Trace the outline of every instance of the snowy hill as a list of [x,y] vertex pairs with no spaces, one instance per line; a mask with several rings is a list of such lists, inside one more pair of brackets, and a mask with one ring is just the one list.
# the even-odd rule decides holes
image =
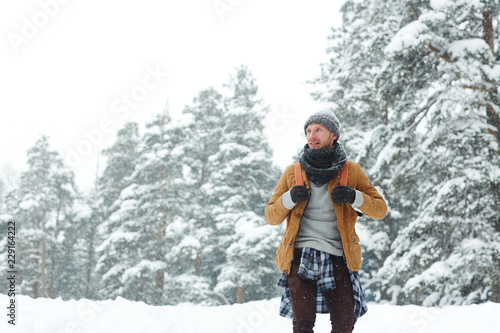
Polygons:
[[[279,299],[246,303],[247,304],[213,307],[205,307],[189,304],[155,307],[139,302],[133,302],[120,298],[113,301],[91,301],[87,300],[71,301],[44,299],[34,299],[20,294],[17,299],[16,318],[16,327],[7,323],[8,318],[6,306],[10,298],[5,295],[0,295],[0,303],[4,313],[0,325],[0,332],[33,333],[61,333],[65,332],[92,333],[107,333],[118,332],[123,333],[142,332],[195,333],[222,333],[263,333],[267,332],[280,333],[291,333],[291,321],[278,316]],[[466,306],[447,306],[443,308],[427,308],[416,306],[402,306],[370,304],[368,313],[360,319],[355,329],[356,333],[368,332],[373,333],[433,333],[452,332],[457,333],[474,332],[489,333],[498,332],[500,327],[500,304],[490,303]],[[329,332],[328,315],[319,315],[316,326],[316,332]]]

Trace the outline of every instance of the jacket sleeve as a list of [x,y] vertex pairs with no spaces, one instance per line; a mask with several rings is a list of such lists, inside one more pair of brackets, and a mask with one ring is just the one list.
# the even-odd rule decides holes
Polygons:
[[271,198],[267,204],[265,211],[265,217],[267,221],[270,225],[277,225],[283,222],[289,214],[290,214],[291,210],[285,208],[282,203],[282,197],[284,193],[288,191],[290,187],[288,183],[288,176],[291,171],[293,174],[293,165],[288,166],[282,175],[277,185]]
[[357,209],[369,217],[376,219],[382,219],[386,216],[387,212],[387,204],[382,196],[371,183],[367,176],[358,164],[358,180],[357,184],[356,189],[363,193],[364,201],[362,205]]

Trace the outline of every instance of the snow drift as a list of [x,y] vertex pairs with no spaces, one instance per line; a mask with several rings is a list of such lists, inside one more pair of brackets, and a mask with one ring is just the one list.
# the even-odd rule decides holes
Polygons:
[[[180,333],[254,333],[291,333],[291,320],[278,317],[279,298],[227,306],[206,307],[190,304],[183,304],[175,306],[153,306],[140,302],[132,302],[121,298],[105,301],[76,300],[64,301],[60,299],[34,299],[19,294],[16,301],[16,326],[8,324],[8,305],[11,299],[6,295],[0,295],[0,303],[4,309],[0,326],[0,332],[33,333],[107,333],[118,332],[122,333],[143,332],[153,333],[157,332]],[[500,304],[490,302],[485,304],[464,306],[448,306],[441,308],[429,308],[410,305],[404,306],[370,303],[368,313],[358,321],[354,332],[385,333],[412,333],[473,332],[490,333],[497,332],[500,327]],[[316,324],[316,332],[329,332],[328,315],[319,315]]]

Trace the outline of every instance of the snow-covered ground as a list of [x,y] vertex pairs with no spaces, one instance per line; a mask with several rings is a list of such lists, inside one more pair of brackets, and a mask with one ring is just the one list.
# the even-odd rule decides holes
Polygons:
[[[120,333],[143,332],[192,333],[263,333],[267,332],[280,333],[291,333],[291,320],[279,317],[278,313],[279,299],[253,302],[240,305],[205,307],[189,304],[174,306],[152,306],[139,302],[133,302],[120,298],[113,301],[91,301],[87,300],[71,301],[44,299],[34,299],[19,294],[16,301],[16,326],[8,325],[8,308],[10,298],[6,295],[0,295],[0,306],[3,310],[0,325],[0,332],[33,333],[77,333]],[[354,332],[387,333],[441,333],[445,332],[462,333],[476,332],[487,333],[500,332],[500,304],[490,303],[466,306],[449,306],[442,308],[427,308],[416,306],[401,306],[374,304],[370,303],[368,313],[358,321]],[[315,332],[329,332],[328,315],[318,315]]]

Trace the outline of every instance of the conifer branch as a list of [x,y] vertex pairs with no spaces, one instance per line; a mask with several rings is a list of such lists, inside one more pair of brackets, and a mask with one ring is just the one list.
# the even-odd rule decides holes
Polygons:
[[434,53],[437,53],[439,56],[441,58],[447,62],[451,63],[455,63],[457,61],[455,60],[454,60],[447,54],[443,52],[439,49],[433,46],[432,44],[428,43],[427,48]]
[[[438,96],[442,94],[445,90],[449,90],[447,89],[436,92],[432,95],[428,100],[425,106],[422,108],[416,113],[411,121],[412,124],[409,126],[407,131],[410,132],[414,131],[418,125],[425,117],[432,106],[437,102],[438,98]],[[419,115],[421,115],[420,119],[416,120]]]

